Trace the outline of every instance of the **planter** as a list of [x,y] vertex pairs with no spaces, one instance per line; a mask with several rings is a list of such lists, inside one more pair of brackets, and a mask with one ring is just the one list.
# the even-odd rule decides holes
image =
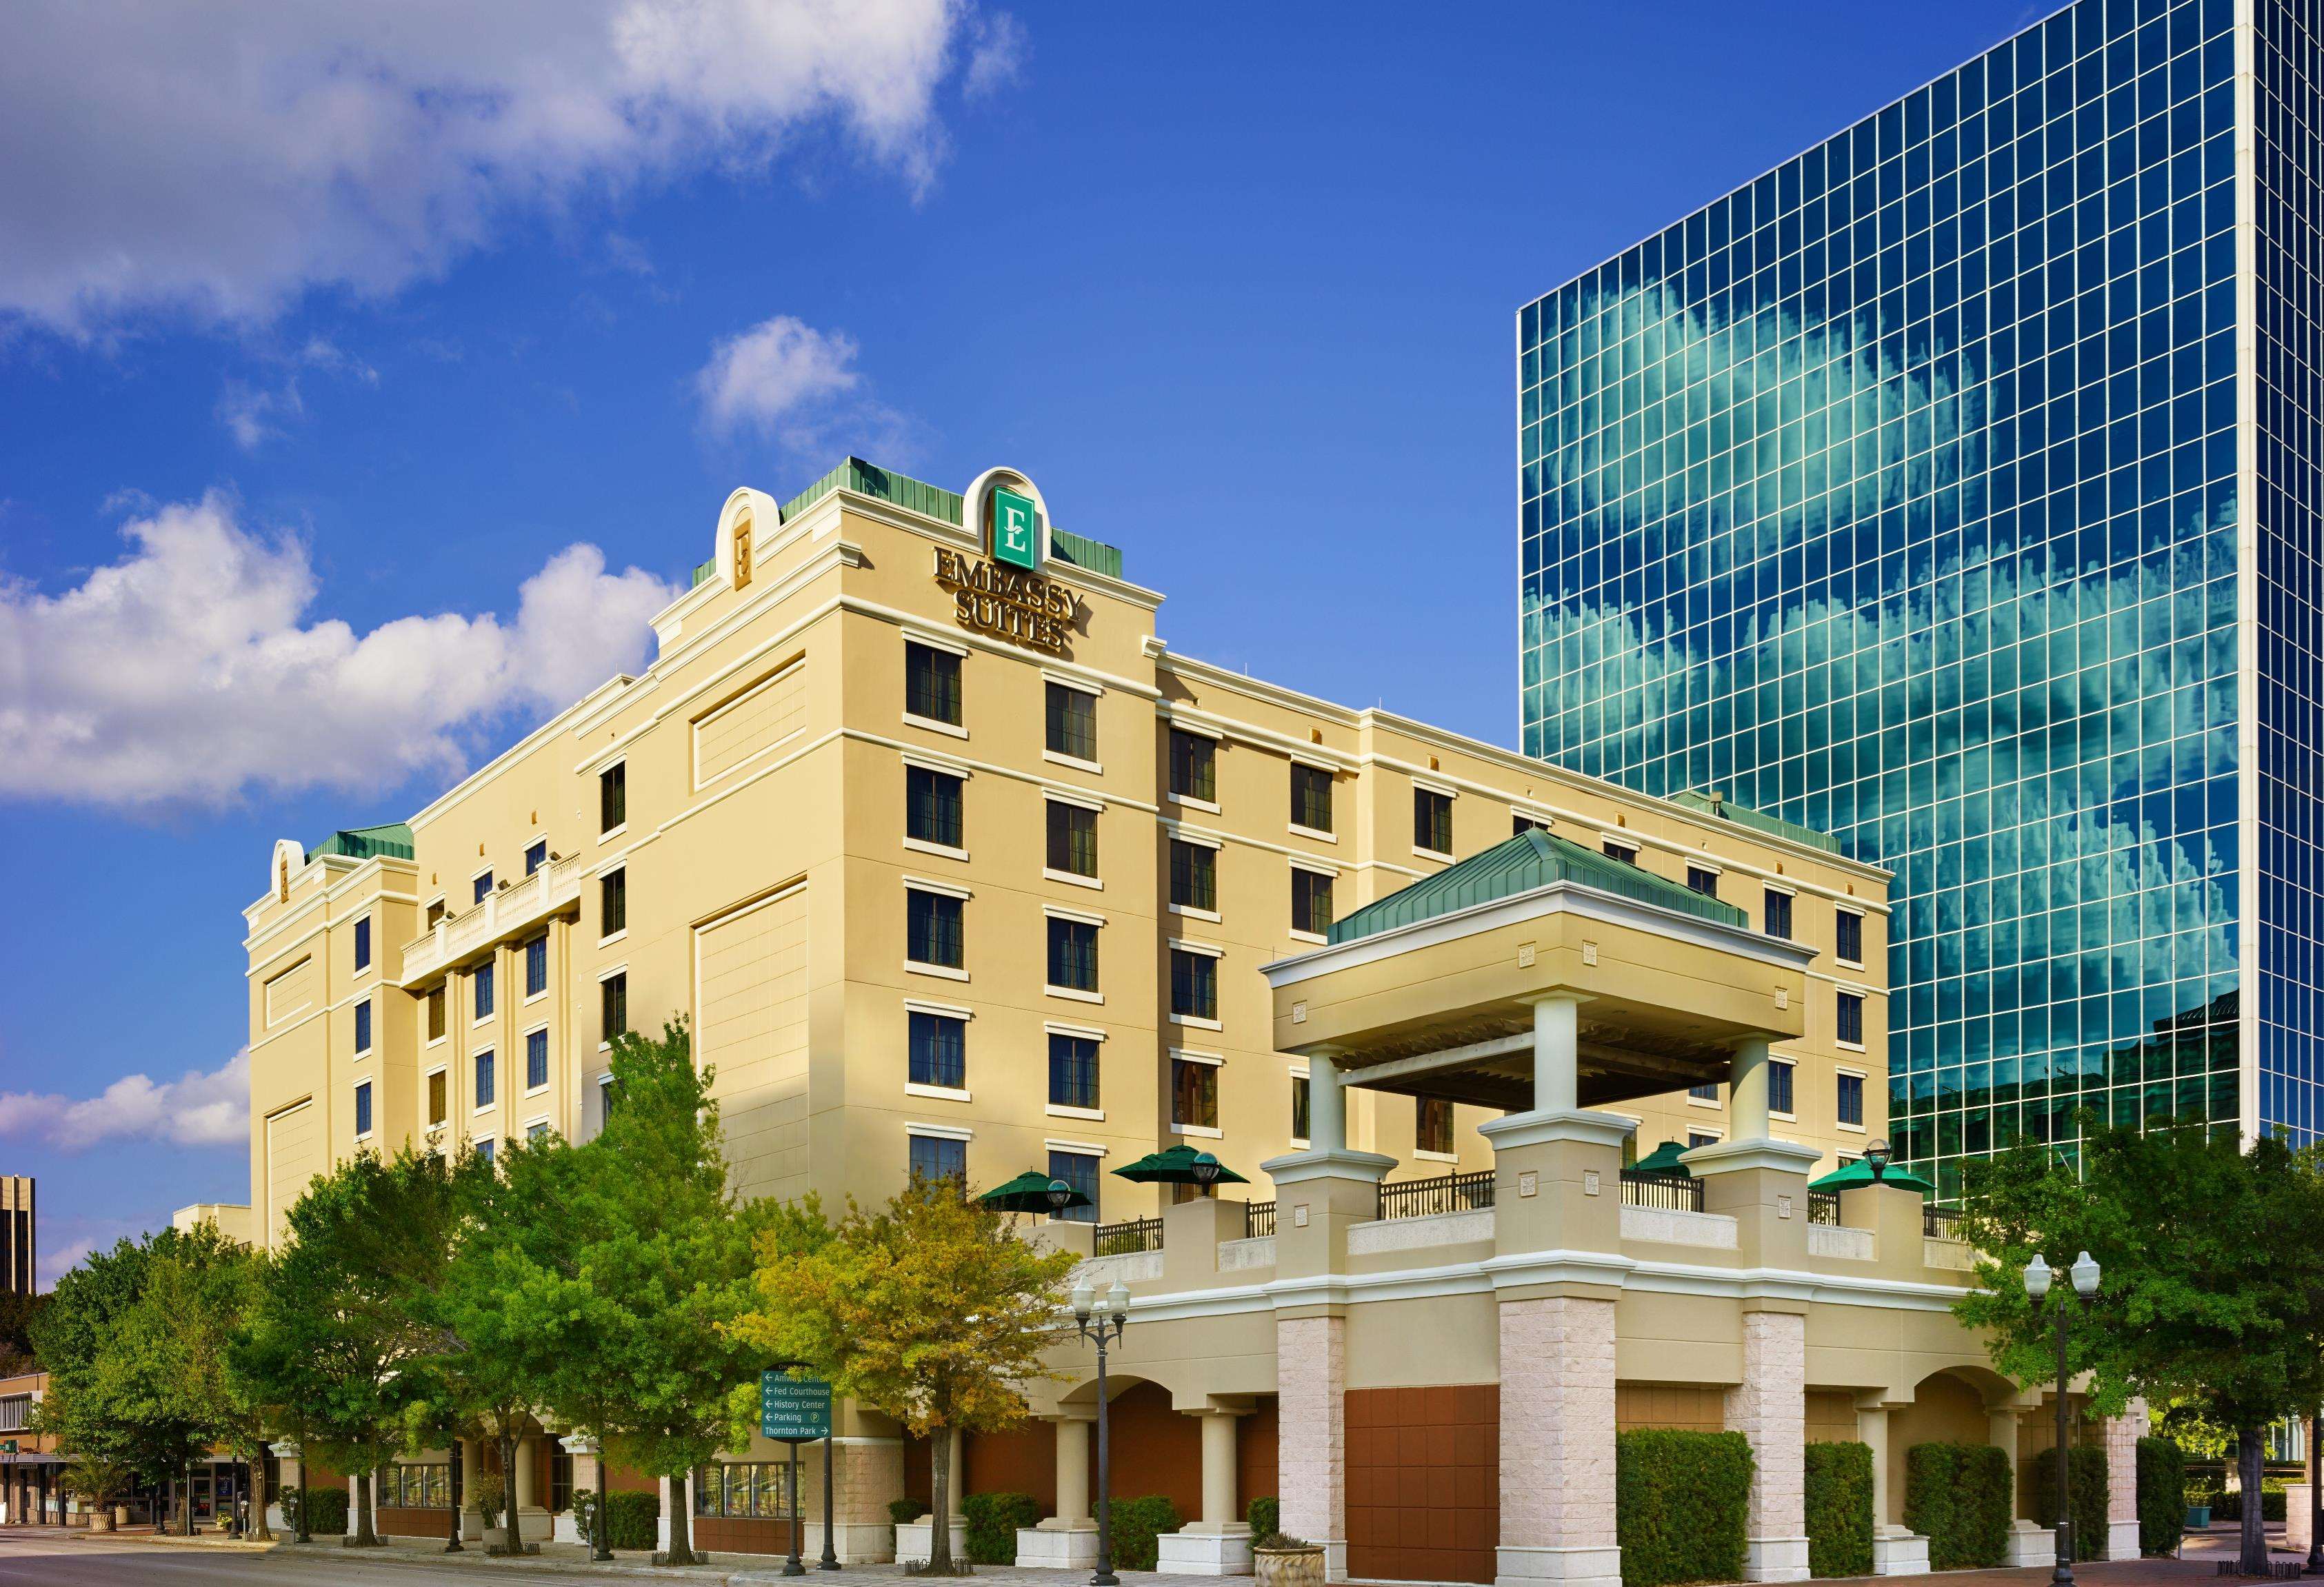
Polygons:
[[110,1510],[110,1527],[115,1528],[124,1527],[129,1524],[128,1509],[126,1506],[116,1505]]
[[2190,1529],[2207,1529],[2210,1524],[2210,1507],[2207,1505],[2190,1505],[2187,1509],[2185,1526]]
[[98,1510],[91,1513],[88,1518],[88,1528],[93,1532],[111,1532],[115,1527],[115,1513],[104,1510]]
[[1256,1587],[1323,1587],[1325,1577],[1325,1551],[1320,1545],[1293,1548],[1259,1547],[1253,1551]]

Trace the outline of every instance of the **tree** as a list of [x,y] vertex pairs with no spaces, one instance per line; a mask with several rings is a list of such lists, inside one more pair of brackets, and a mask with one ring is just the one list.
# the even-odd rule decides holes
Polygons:
[[205,1449],[223,1445],[250,1466],[257,1537],[271,1540],[265,1509],[263,1443],[266,1436],[264,1408],[232,1365],[234,1350],[263,1287],[265,1258],[206,1223],[179,1235],[152,1255],[140,1302],[121,1326],[120,1344],[137,1353],[161,1384],[158,1399],[166,1412],[192,1428]]
[[1063,1281],[1077,1260],[1068,1252],[1042,1252],[1018,1237],[1000,1214],[965,1198],[957,1181],[917,1179],[875,1213],[852,1206],[836,1229],[825,1234],[804,1215],[777,1224],[762,1234],[757,1307],[734,1327],[739,1336],[779,1358],[806,1361],[845,1396],[894,1417],[930,1443],[932,1491],[930,1573],[955,1573],[949,1544],[951,1482],[948,1433],[1001,1431],[1024,1418],[1023,1386],[1051,1378],[1042,1356],[1056,1337]]
[[2316,1158],[2264,1137],[2246,1152],[2231,1139],[2209,1139],[2200,1129],[2139,1133],[2090,1125],[2082,1151],[2082,1174],[2043,1147],[2027,1144],[1970,1169],[1962,1234],[1978,1250],[1978,1287],[1954,1307],[1961,1321],[1986,1330],[1996,1367],[2023,1385],[2052,1381],[2056,1371],[2053,1307],[2076,1304],[2055,1293],[2039,1308],[2025,1297],[2021,1275],[2035,1252],[2061,1271],[2086,1248],[2102,1266],[2101,1289],[2070,1327],[2070,1370],[2089,1371],[2093,1409],[2112,1415],[2135,1393],[2157,1405],[2179,1401],[2204,1419],[2235,1430],[2246,1505],[2241,1537],[2242,1570],[2264,1574],[2267,1555],[2259,1515],[2266,1426],[2314,1403],[2324,1374],[2318,1316],[2324,1305],[2324,1184]]
[[33,1323],[50,1300],[46,1295],[19,1293],[12,1290],[0,1291],[0,1379],[39,1370],[32,1342]]

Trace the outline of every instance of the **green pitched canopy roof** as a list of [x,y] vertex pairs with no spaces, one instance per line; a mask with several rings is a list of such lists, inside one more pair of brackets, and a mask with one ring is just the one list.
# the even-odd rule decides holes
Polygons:
[[[1869,1168],[1861,1158],[1810,1183],[1809,1189],[1815,1191],[1837,1191],[1870,1185],[1874,1182]],[[1901,1164],[1891,1164],[1879,1181],[1883,1186],[1920,1190],[1925,1197],[1933,1193],[1934,1187],[1924,1179],[1905,1170]]]
[[309,860],[319,855],[338,856],[357,859],[383,856],[410,859],[414,858],[414,840],[410,828],[402,822],[356,829],[339,830],[307,852]]
[[1333,944],[1343,943],[1561,882],[1572,882],[1722,924],[1742,927],[1747,917],[1739,907],[1696,893],[1682,885],[1534,828],[1389,894],[1332,923],[1328,937]]
[[1631,1165],[1632,1171],[1668,1174],[1692,1178],[1692,1172],[1681,1160],[1683,1153],[1691,1149],[1681,1142],[1665,1140],[1647,1155]]

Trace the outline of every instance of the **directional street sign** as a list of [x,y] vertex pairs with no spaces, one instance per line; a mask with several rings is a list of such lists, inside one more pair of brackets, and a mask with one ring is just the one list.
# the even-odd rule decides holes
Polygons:
[[832,1388],[827,1381],[795,1379],[779,1370],[762,1371],[761,1383],[761,1434],[768,1438],[793,1443],[825,1438],[831,1431]]

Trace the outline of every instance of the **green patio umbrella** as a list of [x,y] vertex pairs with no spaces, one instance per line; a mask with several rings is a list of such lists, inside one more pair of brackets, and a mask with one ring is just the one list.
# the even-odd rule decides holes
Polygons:
[[1161,1183],[1203,1185],[1250,1182],[1247,1179],[1221,1164],[1212,1154],[1182,1143],[1151,1154],[1112,1171],[1118,1176],[1138,1183]]
[[1681,1142],[1665,1140],[1648,1155],[1629,1165],[1631,1170],[1692,1178],[1691,1172],[1681,1160],[1682,1154],[1690,1149]]
[[[1858,1160],[1812,1182],[1808,1188],[1814,1192],[1837,1191],[1870,1185],[1875,1180],[1865,1160]],[[1928,1181],[1898,1166],[1891,1165],[1878,1182],[1882,1185],[1920,1190],[1924,1197],[1933,1193],[1933,1186]]]
[[[1013,1213],[1050,1213],[1093,1205],[1088,1196],[1068,1187],[1065,1182],[1036,1170],[1029,1170],[975,1197],[977,1201],[998,1210]],[[1061,1189],[1065,1197],[1061,1202],[1051,1199]]]

